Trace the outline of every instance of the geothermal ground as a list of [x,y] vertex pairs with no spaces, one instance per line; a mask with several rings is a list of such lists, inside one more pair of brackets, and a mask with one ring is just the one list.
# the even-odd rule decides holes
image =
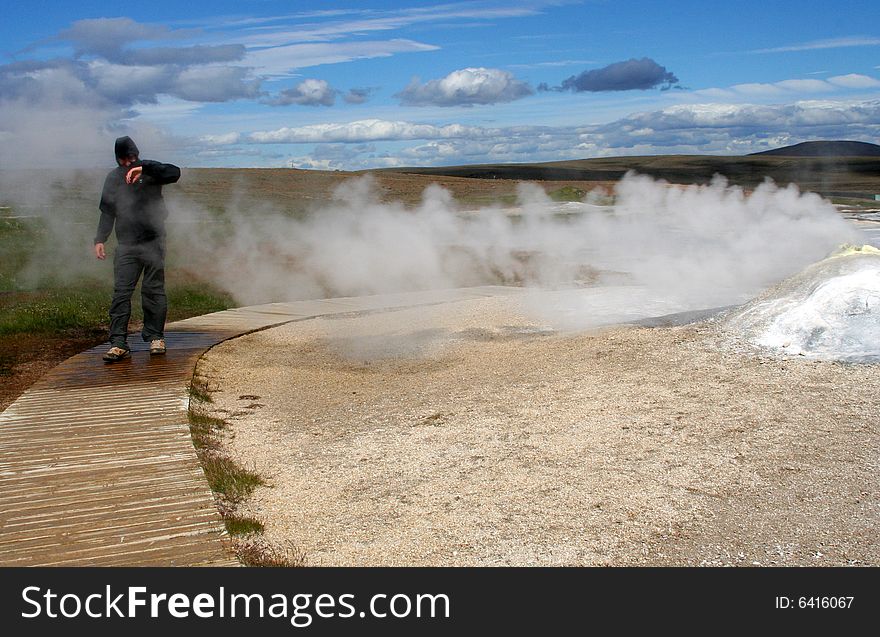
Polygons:
[[231,422],[224,448],[268,480],[238,511],[262,520],[270,543],[303,551],[306,565],[880,565],[876,531],[880,519],[877,463],[880,366],[763,357],[726,348],[715,322],[664,328],[618,327],[575,333],[555,332],[512,297],[297,322],[230,341],[209,351],[198,366],[213,391],[214,414]]

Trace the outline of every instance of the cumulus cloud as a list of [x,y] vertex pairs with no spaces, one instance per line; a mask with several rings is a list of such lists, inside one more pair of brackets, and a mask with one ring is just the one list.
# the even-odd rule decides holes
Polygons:
[[0,91],[5,99],[25,98],[33,105],[59,100],[66,100],[73,103],[91,103],[97,107],[127,107],[140,103],[155,104],[161,95],[197,102],[219,102],[260,96],[260,79],[250,77],[250,71],[243,67],[220,65],[181,66],[177,65],[137,66],[114,64],[102,60],[88,61],[54,60],[30,66],[17,64],[0,66]]
[[360,104],[366,102],[371,94],[376,89],[370,88],[353,88],[344,93],[334,88],[326,80],[306,79],[293,88],[284,90],[273,97],[263,100],[268,104],[275,106],[301,105],[308,106],[334,106],[337,96],[341,96],[346,103],[353,104]]
[[671,88],[678,84],[679,80],[674,74],[650,58],[645,57],[641,59],[633,59],[614,63],[599,69],[588,70],[563,80],[561,86],[552,88],[545,84],[540,85],[539,90],[570,90],[574,92],[594,92],[640,90],[645,90],[659,87],[663,90]]
[[376,89],[372,87],[367,88],[351,88],[343,97],[345,102],[351,104],[360,104],[366,102],[370,96]]
[[186,31],[174,31],[165,26],[140,23],[128,18],[101,18],[77,21],[49,40],[73,43],[75,52],[73,58],[55,58],[50,60],[14,62],[0,67],[0,87],[4,99],[18,99],[25,97],[34,106],[59,99],[81,104],[85,93],[93,106],[107,108],[125,108],[135,104],[156,104],[161,96],[200,102],[219,102],[260,96],[260,79],[252,77],[250,68],[227,64],[244,58],[245,48],[241,44],[145,47],[131,48],[136,43],[171,40],[190,34]]
[[199,138],[200,141],[206,144],[214,146],[219,146],[237,144],[241,138],[241,134],[236,132],[231,132],[231,133],[212,135],[205,135]]
[[[110,103],[123,106],[139,103],[155,103],[159,94],[170,93],[179,69],[156,66],[128,66],[108,63],[103,61],[97,61],[79,66],[77,75],[85,87],[93,87],[95,95]],[[46,77],[41,75],[37,79],[47,81]]]
[[353,158],[359,158],[368,154],[374,159],[376,148],[374,144],[341,144],[329,143],[318,145],[310,155],[289,157],[286,162],[287,166],[292,168],[326,170],[342,170],[351,167]]
[[417,106],[468,106],[509,102],[531,95],[534,91],[527,83],[516,79],[511,73],[498,69],[470,67],[455,71],[443,78],[431,80],[424,84],[415,79],[402,91],[396,95],[404,105]]
[[4,142],[0,157],[4,166],[44,165],[48,157],[64,157],[67,162],[88,165],[106,162],[108,145],[118,134],[131,133],[143,141],[163,139],[163,135],[138,118],[137,106],[182,101],[193,103],[216,102],[257,97],[260,93],[260,80],[251,76],[249,68],[227,64],[244,56],[244,48],[238,45],[131,48],[136,43],[174,40],[187,33],[156,25],[142,24],[128,18],[79,20],[49,40],[43,40],[25,51],[32,51],[49,42],[70,42],[75,55],[44,60],[25,60],[0,65],[0,135]]
[[296,105],[317,106],[332,106],[335,102],[337,90],[332,88],[326,80],[306,79],[293,88],[281,91],[277,96],[266,101],[271,105],[278,106]]

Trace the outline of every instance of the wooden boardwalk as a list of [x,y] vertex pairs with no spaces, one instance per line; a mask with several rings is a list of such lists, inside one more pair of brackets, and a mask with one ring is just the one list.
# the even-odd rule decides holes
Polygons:
[[226,339],[287,322],[325,315],[414,306],[521,293],[520,289],[491,286],[475,288],[270,304],[234,309],[180,321],[167,325],[168,354],[152,357],[138,336],[131,338],[132,358],[108,366],[100,360],[106,344],[75,355],[48,373],[0,415],[0,566],[98,565],[153,566],[238,565],[225,540],[223,525],[192,444],[187,418],[189,385],[197,359],[210,347]]

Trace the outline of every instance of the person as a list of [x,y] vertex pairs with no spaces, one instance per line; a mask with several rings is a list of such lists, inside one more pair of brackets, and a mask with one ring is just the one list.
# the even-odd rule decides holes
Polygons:
[[139,149],[129,136],[117,138],[115,145],[115,155],[118,166],[107,175],[104,183],[99,207],[100,217],[94,244],[95,257],[103,261],[106,257],[106,242],[114,226],[118,245],[114,254],[114,291],[109,311],[110,321],[110,349],[102,356],[106,362],[115,362],[130,356],[127,335],[131,311],[131,296],[142,274],[143,340],[150,343],[150,355],[165,354],[166,348],[164,333],[167,305],[164,282],[165,240],[165,220],[169,214],[162,196],[162,186],[178,182],[181,170],[175,165],[139,159]]

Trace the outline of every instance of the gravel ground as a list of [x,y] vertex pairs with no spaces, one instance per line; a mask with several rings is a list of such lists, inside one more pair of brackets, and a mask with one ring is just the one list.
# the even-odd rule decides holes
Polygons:
[[660,328],[623,327],[578,334],[555,333],[519,312],[510,299],[483,299],[430,307],[297,322],[229,341],[211,350],[198,365],[213,391],[213,410],[232,424],[224,448],[268,479],[238,511],[261,519],[268,541],[304,551],[308,565],[878,565],[878,414],[880,410],[880,367],[766,358],[724,348],[713,324]]

